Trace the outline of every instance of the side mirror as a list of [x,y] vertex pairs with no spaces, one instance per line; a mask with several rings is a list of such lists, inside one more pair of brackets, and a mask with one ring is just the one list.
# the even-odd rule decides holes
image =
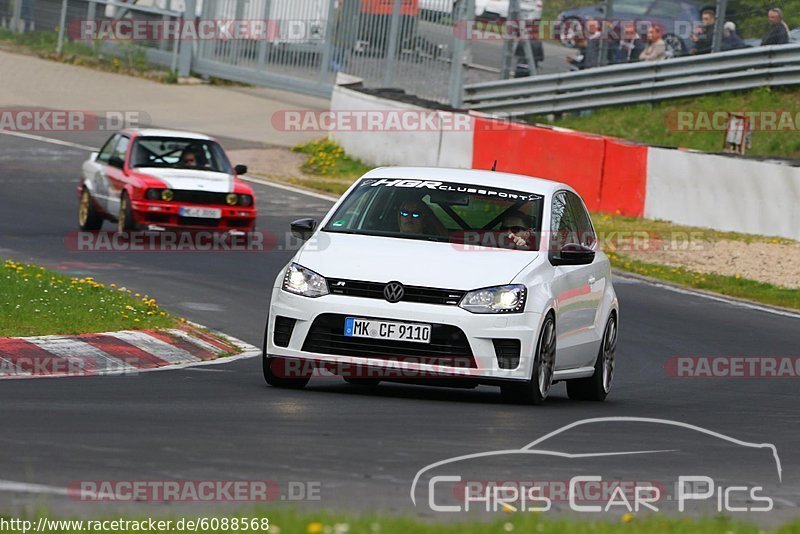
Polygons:
[[291,222],[291,231],[294,236],[304,241],[310,238],[313,234],[317,225],[317,221],[311,218],[304,218]]
[[551,256],[551,262],[554,266],[561,265],[587,265],[593,263],[595,256],[595,251],[588,247],[580,244],[570,243],[565,245],[557,252]]
[[116,156],[109,157],[108,164],[111,166],[119,169],[123,169],[124,167],[124,161],[120,158]]
[[91,162],[95,162],[96,161],[99,154],[99,152],[92,152],[89,159]]
[[234,170],[237,175],[243,175],[247,173],[249,168],[245,165],[240,164],[235,166]]

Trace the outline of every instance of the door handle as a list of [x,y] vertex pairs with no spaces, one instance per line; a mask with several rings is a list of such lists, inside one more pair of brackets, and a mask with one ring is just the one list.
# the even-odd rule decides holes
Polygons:
[[596,281],[596,277],[592,276],[590,278],[589,276],[588,283],[589,285],[593,285]]

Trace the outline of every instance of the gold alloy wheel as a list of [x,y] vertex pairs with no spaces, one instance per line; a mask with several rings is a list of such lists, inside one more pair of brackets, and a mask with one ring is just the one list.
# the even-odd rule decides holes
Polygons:
[[122,195],[120,202],[120,207],[118,216],[117,229],[120,234],[126,231],[125,225],[126,223],[126,218],[128,202],[127,195]]
[[84,189],[81,196],[79,208],[79,226],[84,227],[88,221],[90,204],[91,200],[88,190]]

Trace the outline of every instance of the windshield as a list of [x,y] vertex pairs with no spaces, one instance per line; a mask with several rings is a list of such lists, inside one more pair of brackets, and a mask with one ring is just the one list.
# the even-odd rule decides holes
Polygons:
[[135,140],[131,155],[131,166],[135,168],[140,167],[149,167],[191,169],[219,172],[233,174],[231,165],[220,145],[214,141],[197,139],[188,139],[168,137],[140,137]]
[[323,229],[328,232],[380,236],[456,243],[470,245],[537,251],[540,233],[543,196],[535,194],[459,183],[421,180],[366,179],[361,181],[342,203]]

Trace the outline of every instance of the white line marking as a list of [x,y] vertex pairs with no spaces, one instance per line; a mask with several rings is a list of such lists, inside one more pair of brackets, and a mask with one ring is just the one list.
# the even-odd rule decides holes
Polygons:
[[239,178],[245,181],[256,183],[285,190],[304,195],[332,202],[335,202],[340,198],[335,196],[309,191],[304,189],[262,178],[256,178],[249,176],[239,176]]
[[97,148],[84,145],[37,135],[1,129],[0,130],[0,134],[8,135],[57,145],[93,152],[98,150]]
[[125,331],[108,333],[108,335],[126,342],[160,359],[167,361],[172,364],[181,364],[200,361],[202,360],[185,350],[156,338],[142,332]]
[[800,313],[783,310],[761,305],[757,303],[728,298],[723,295],[716,295],[694,290],[690,288],[677,287],[672,285],[643,279],[633,276],[628,276],[622,272],[614,271],[614,277],[622,278],[629,282],[638,283],[665,289],[676,293],[700,297],[740,307],[792,318],[800,319]]
[[67,488],[37,484],[26,483],[4,480],[0,480],[0,492],[28,493],[41,494],[46,494],[68,496],[70,492],[68,492]]

